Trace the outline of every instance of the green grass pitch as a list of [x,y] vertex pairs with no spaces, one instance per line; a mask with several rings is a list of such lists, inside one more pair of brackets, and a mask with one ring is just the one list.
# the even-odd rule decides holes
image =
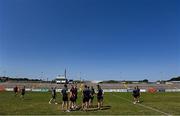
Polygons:
[[[18,115],[22,114],[27,115],[31,114],[32,115],[36,115],[43,114],[41,115],[52,114],[50,115],[57,114],[61,114],[66,115],[64,114],[72,115],[76,114],[77,115],[85,115],[89,114],[94,115],[108,115],[112,114],[127,115],[167,115],[165,114],[174,115],[180,115],[180,93],[156,93],[152,94],[148,93],[142,93],[141,103],[135,104],[131,103],[132,99],[131,93],[105,93],[104,98],[104,105],[103,110],[94,110],[86,112],[82,111],[78,111],[66,112],[61,111],[61,97],[60,93],[57,93],[57,98],[58,104],[48,104],[48,102],[51,97],[51,93],[49,92],[45,93],[35,92],[27,92],[23,101],[20,97],[20,96],[15,97],[13,92],[0,92],[0,115],[7,114],[14,114]],[[82,99],[80,94],[79,92],[78,100],[78,104],[81,104]],[[96,99],[95,97],[94,102],[94,104],[97,104]]]

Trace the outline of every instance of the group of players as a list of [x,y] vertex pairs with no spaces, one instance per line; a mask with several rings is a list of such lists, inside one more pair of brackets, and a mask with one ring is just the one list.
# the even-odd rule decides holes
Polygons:
[[[82,92],[82,105],[81,109],[85,111],[89,110],[88,109],[88,108],[92,108],[93,106],[93,101],[95,94],[97,95],[97,99],[98,105],[97,103],[98,109],[101,109],[101,107],[103,104],[103,91],[100,86],[101,85],[97,85],[97,91],[96,93],[94,89],[92,85],[91,88],[86,85],[84,85]],[[68,88],[66,84],[65,84],[62,90],[61,89],[62,101],[62,110],[68,112],[72,111],[70,110],[75,110],[79,108],[79,107],[76,103],[78,96],[78,90],[76,85],[71,85],[70,91],[68,93]],[[53,100],[55,104],[57,104],[56,99],[56,88],[52,88],[51,90],[52,94],[52,98],[50,99],[49,103],[50,105]]]
[[[100,86],[101,85],[97,85],[97,91],[96,93],[92,85],[90,89],[90,87],[86,85],[84,85],[82,92],[82,105],[81,109],[85,111],[89,110],[87,109],[93,107],[93,100],[95,95],[97,95],[97,105],[98,109],[102,109],[101,108],[103,104],[103,95],[104,93]],[[75,110],[79,108],[79,107],[76,103],[78,96],[78,89],[76,85],[71,85],[70,91],[68,93],[68,88],[66,83],[61,91],[62,99],[62,110],[68,112],[72,111],[70,110]],[[138,86],[137,85],[134,89],[132,94],[133,98],[133,102],[134,104],[139,103],[140,95],[141,95],[140,90]],[[21,96],[21,98],[24,98],[25,92],[25,87],[24,85],[21,89],[16,86],[15,85],[14,90],[15,95],[16,97],[18,93],[20,90]],[[52,97],[49,102],[50,105],[52,102],[52,101],[56,104],[57,104],[56,99],[56,87],[52,88],[51,87],[51,91]]]
[[21,92],[21,98],[25,99],[24,98],[25,92],[25,87],[24,85],[21,89],[16,86],[15,86],[13,90],[15,94],[15,96],[17,96],[19,91]]

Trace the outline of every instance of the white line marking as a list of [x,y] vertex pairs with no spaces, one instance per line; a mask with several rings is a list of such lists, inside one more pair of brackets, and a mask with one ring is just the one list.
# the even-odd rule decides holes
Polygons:
[[[137,105],[141,106],[148,109],[161,113],[165,115],[166,115],[170,116],[171,115],[167,113],[154,108],[149,106],[137,103]],[[131,103],[133,102],[128,99],[121,97],[117,95],[113,94],[113,95],[122,99]]]

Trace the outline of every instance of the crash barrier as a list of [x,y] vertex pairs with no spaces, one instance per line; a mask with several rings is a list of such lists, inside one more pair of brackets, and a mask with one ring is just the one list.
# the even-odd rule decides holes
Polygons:
[[180,89],[165,89],[165,92],[180,92]]
[[[48,92],[50,90],[48,89],[35,89],[27,88],[24,90],[28,91],[37,92]],[[5,91],[13,91],[13,88],[5,88]],[[19,89],[18,91],[20,91]]]
[[156,91],[160,92],[165,92],[165,89],[161,88]]
[[127,92],[127,89],[105,89],[102,91],[107,92]]
[[[180,89],[164,89],[162,88],[158,89],[151,87],[147,89],[140,89],[140,92],[147,92],[151,93],[162,92],[180,92]],[[133,92],[133,89],[103,89],[104,92]],[[47,92],[52,90],[50,89],[44,88],[40,89],[36,89],[26,88],[26,91],[39,92]],[[13,91],[13,88],[6,88],[0,87],[1,89],[0,90],[5,91]],[[61,92],[62,89],[56,89],[56,92]],[[69,88],[68,90],[70,90]]]

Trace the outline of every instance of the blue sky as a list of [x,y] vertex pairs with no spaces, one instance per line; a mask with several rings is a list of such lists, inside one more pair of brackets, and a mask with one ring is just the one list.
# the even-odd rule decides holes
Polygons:
[[43,75],[44,78],[54,79],[55,76],[63,73],[65,68],[67,69],[68,76],[74,79],[78,79],[79,75],[84,79],[95,80],[107,80],[111,79],[124,80],[138,80],[147,78],[150,80],[169,79],[170,77],[180,75],[180,0],[95,0],[0,0],[0,74],[16,77],[22,77],[37,78]]

